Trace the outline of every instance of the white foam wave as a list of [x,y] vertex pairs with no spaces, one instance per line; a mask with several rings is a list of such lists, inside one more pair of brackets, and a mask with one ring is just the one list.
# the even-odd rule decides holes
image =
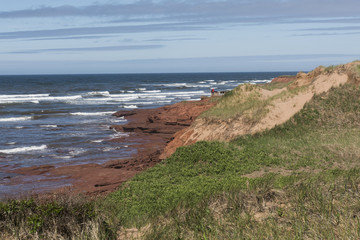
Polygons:
[[36,96],[35,94],[33,95],[1,95],[0,100],[0,104],[20,103],[27,103],[29,102],[34,103],[38,103],[41,101],[49,102],[54,101],[61,101],[72,100],[81,99],[82,97],[81,95],[65,96],[49,96],[48,94],[44,94],[41,96]]
[[114,113],[115,112],[73,112],[75,113],[70,113],[70,115],[79,116],[97,116],[110,115]]
[[114,123],[127,122],[127,120],[125,119],[111,119],[110,122]]
[[175,96],[181,99],[191,99],[191,96]]
[[0,122],[10,122],[21,121],[25,121],[30,120],[33,118],[31,117],[12,117],[10,118],[0,118]]
[[40,102],[36,100],[29,100],[31,99],[27,100],[26,99],[24,100],[18,99],[14,100],[10,99],[4,99],[6,100],[2,99],[4,100],[0,100],[0,104],[6,104],[21,103],[32,103],[37,104]]
[[15,94],[17,95],[13,94],[8,94],[10,95],[0,95],[0,99],[17,98],[30,98],[47,97],[51,95],[49,94]]
[[127,104],[140,105],[151,105],[155,103],[153,102],[149,102],[151,101],[147,102],[132,102]]
[[126,105],[122,107],[127,108],[129,109],[132,108],[134,109],[135,108],[139,108],[135,105]]
[[102,149],[103,152],[107,152],[121,149],[121,147],[106,147]]
[[59,159],[69,159],[73,157],[71,156],[65,156],[53,155],[54,158]]
[[45,128],[56,128],[59,126],[55,125],[40,125],[40,127]]
[[168,97],[165,95],[151,95],[153,96],[148,96],[138,97],[141,99],[160,99],[158,98],[163,99]]
[[80,148],[78,149],[74,149],[70,151],[69,150],[69,154],[72,156],[76,156],[84,153],[87,151],[84,149]]
[[160,90],[149,90],[145,91],[142,92],[146,93],[159,93],[162,91]]
[[5,149],[1,150],[0,148],[0,151],[1,153],[10,154],[26,152],[31,151],[36,151],[43,150],[47,148],[47,145],[43,145],[39,146],[36,146],[22,147],[10,149]]
[[138,88],[135,90],[141,91],[145,91],[147,89],[145,88]]
[[104,141],[103,139],[98,139],[100,140],[93,140],[90,142],[96,143],[100,143]]
[[171,83],[167,84],[162,84],[156,86],[172,87],[184,87],[188,84],[186,83]]
[[87,95],[94,96],[108,96],[110,95],[109,91],[91,91],[93,92],[88,92]]
[[267,83],[273,81],[271,80],[266,79],[262,80],[252,80],[251,83]]
[[119,132],[114,131],[117,132],[111,136],[111,139],[123,137],[128,137],[129,135],[129,133]]
[[69,100],[80,99],[83,97],[80,95],[76,95],[72,96],[60,96],[52,97],[40,98],[39,101],[56,101]]
[[150,90],[152,91],[148,91],[139,93],[128,94],[130,93],[118,94],[110,94],[110,96],[106,98],[94,98],[86,99],[86,101],[129,101],[138,99],[151,98],[163,98],[174,95],[175,94],[187,94],[191,95],[202,94],[206,93],[203,91],[190,91],[170,92],[161,92],[161,90]]

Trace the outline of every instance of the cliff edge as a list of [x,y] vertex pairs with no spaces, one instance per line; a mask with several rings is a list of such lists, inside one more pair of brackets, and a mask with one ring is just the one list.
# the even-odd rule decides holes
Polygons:
[[173,154],[178,147],[192,144],[198,141],[230,141],[241,135],[254,134],[274,127],[285,122],[302,109],[307,102],[316,94],[327,92],[330,88],[339,86],[343,84],[348,83],[360,85],[360,61],[355,61],[350,63],[342,65],[326,67],[321,66],[308,73],[299,73],[293,78],[289,77],[284,81],[278,79],[269,84],[263,85],[251,85],[247,84],[238,86],[219,100],[217,105],[200,115],[190,126],[176,133],[173,140],[168,144],[160,158],[166,158]]

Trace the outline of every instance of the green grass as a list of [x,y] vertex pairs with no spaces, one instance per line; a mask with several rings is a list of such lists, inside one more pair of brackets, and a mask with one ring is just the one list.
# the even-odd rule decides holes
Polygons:
[[360,65],[356,65],[354,66],[355,70],[355,73],[357,77],[360,77]]
[[[210,213],[211,199],[218,202],[218,196],[236,194],[255,195],[259,192],[263,194],[274,189],[280,189],[288,194],[285,201],[295,201],[300,190],[312,196],[319,188],[317,180],[309,181],[309,179],[328,179],[321,193],[327,196],[328,187],[333,184],[342,191],[337,174],[344,178],[351,173],[358,178],[360,135],[359,127],[360,121],[360,88],[348,85],[332,89],[329,93],[316,96],[305,108],[286,123],[266,132],[252,136],[244,136],[230,143],[208,142],[199,142],[191,146],[178,149],[176,153],[163,163],[137,176],[120,190],[110,195],[107,201],[115,206],[114,210],[122,226],[142,226],[150,223],[152,227],[148,232],[149,236],[166,239],[181,238],[210,238],[215,239],[219,237],[240,238],[246,237],[255,238],[265,233],[272,234],[269,230],[282,237],[296,236],[300,239],[306,236],[321,237],[341,236],[334,232],[322,231],[318,223],[314,233],[308,233],[309,224],[304,219],[310,211],[301,208],[302,204],[307,204],[307,200],[299,203],[291,202],[286,204],[295,204],[295,210],[287,206],[275,210],[281,217],[287,210],[291,224],[285,224],[284,229],[275,227],[276,219],[265,223],[256,220],[255,213],[250,210],[234,222],[226,219],[234,215],[233,208],[228,209],[228,213],[221,213],[219,218],[226,218],[222,223]],[[238,233],[233,236],[226,236],[228,223],[240,224],[235,228]],[[357,225],[358,217],[351,221],[345,221],[347,214],[341,213],[339,218],[346,222],[349,232],[351,223]],[[266,172],[251,179],[243,176],[261,169]],[[321,196],[316,195],[308,201],[313,205]],[[243,224],[249,227],[251,231],[241,231]],[[354,204],[360,204],[360,201],[353,197]],[[236,200],[237,204],[252,208],[245,203],[241,204]],[[280,174],[284,170],[289,171],[284,175]],[[161,226],[154,223],[163,221]],[[326,201],[324,208],[330,207]],[[321,214],[330,214],[324,210]],[[332,221],[328,218],[322,221]]]
[[[343,239],[359,239],[360,232],[360,88],[352,85],[345,85],[338,88],[333,88],[327,93],[315,96],[301,111],[284,124],[262,133],[240,137],[230,143],[212,142],[199,142],[191,146],[179,148],[169,159],[138,175],[126,183],[117,191],[91,205],[90,210],[92,218],[80,221],[97,223],[99,239],[112,239],[117,229],[129,239],[141,236],[142,239]],[[25,222],[21,211],[11,215],[20,217],[11,225],[4,224],[10,216],[5,214],[10,203],[5,203],[0,209],[0,230],[8,235],[17,236],[18,222],[22,222],[31,236],[50,232],[47,222],[64,219],[63,215],[73,220],[76,214],[61,214],[49,219],[37,212],[41,207],[25,207],[27,215],[34,216],[38,214],[43,221],[38,225],[37,218],[31,219],[30,224]],[[221,104],[226,105],[224,99],[232,100],[234,105],[239,99],[237,89],[219,100]],[[129,234],[126,230],[134,227],[138,229],[135,235]],[[249,87],[246,94],[256,94],[256,88]],[[74,221],[74,225],[87,226]],[[79,212],[87,213],[86,207]]]
[[245,85],[241,85],[231,91],[227,92],[222,98],[220,98],[216,106],[201,114],[200,118],[204,118],[210,120],[230,120],[230,119],[242,116],[248,121],[254,122],[258,120],[267,113],[268,100],[262,98],[258,86],[249,84]]
[[359,195],[360,169],[336,170],[325,171],[315,176],[308,174],[298,178],[297,182],[286,180],[287,184],[279,188],[276,184],[277,181],[282,181],[287,177],[273,176],[268,176],[252,186],[244,190],[224,192],[205,199],[195,207],[187,209],[181,206],[169,213],[163,218],[157,219],[156,225],[147,232],[146,239],[356,239],[360,237]]
[[[281,89],[287,87],[292,84],[295,80],[294,78],[293,80],[292,80],[288,82],[272,82],[264,84],[259,84],[260,87],[267,90],[271,91],[277,89]],[[279,76],[282,77],[293,77],[295,76],[289,75],[290,76],[285,75],[283,76]]]
[[324,72],[325,74],[329,74],[335,71],[340,65],[332,65],[328,66],[324,68]]

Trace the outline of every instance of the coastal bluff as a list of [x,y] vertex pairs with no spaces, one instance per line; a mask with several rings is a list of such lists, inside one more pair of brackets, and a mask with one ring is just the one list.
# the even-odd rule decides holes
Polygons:
[[[127,133],[126,137],[121,137],[108,140],[113,142],[126,143],[133,154],[127,159],[112,160],[102,164],[87,164],[63,166],[47,165],[28,167],[12,170],[6,172],[20,174],[25,178],[29,176],[44,176],[51,177],[50,181],[55,181],[60,177],[65,180],[71,181],[71,186],[56,191],[69,190],[74,193],[85,193],[91,195],[105,195],[115,190],[123,183],[172,155],[179,147],[193,144],[199,141],[230,141],[244,135],[257,133],[270,129],[287,121],[298,112],[312,99],[314,95],[326,92],[333,88],[347,83],[356,85],[360,85],[360,60],[343,65],[324,67],[319,67],[308,73],[299,73],[295,76],[281,76],[266,84],[248,84],[240,85],[221,97],[204,97],[199,101],[188,101],[153,109],[139,109],[124,111],[118,111],[112,115],[119,117],[124,117],[128,122],[123,125],[112,125],[111,127],[114,131]],[[18,184],[22,183],[20,178]]]
[[188,127],[176,133],[173,139],[166,147],[161,157],[164,159],[172,155],[178,147],[194,144],[199,141],[230,141],[242,135],[253,134],[270,129],[287,121],[304,107],[307,102],[311,100],[314,95],[329,91],[329,89],[348,83],[358,85],[360,84],[360,61],[356,61],[342,65],[326,67],[321,66],[308,73],[299,72],[295,77],[287,76],[275,78],[270,84],[262,85],[241,85],[234,89],[231,93],[226,95],[211,109],[201,115]]

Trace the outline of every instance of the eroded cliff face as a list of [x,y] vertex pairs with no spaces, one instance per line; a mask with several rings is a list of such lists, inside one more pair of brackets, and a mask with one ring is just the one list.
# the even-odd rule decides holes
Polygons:
[[[178,147],[192,144],[198,141],[204,140],[209,141],[230,141],[242,135],[257,133],[274,127],[285,122],[302,109],[306,103],[316,94],[328,91],[330,88],[339,86],[347,82],[360,84],[360,61],[334,67],[318,67],[314,71],[307,73],[298,73],[295,78],[288,78],[288,81],[292,81],[287,86],[280,89],[267,90],[264,86],[254,86],[242,85],[233,90],[232,96],[223,99],[214,107],[204,114],[200,115],[189,127],[182,130],[174,135],[174,139],[168,144],[160,158],[166,158],[173,154]],[[287,82],[284,80],[276,81],[274,82]],[[223,116],[220,112],[224,110]],[[229,115],[230,112],[230,117],[222,117]],[[233,115],[231,115],[233,109]]]

